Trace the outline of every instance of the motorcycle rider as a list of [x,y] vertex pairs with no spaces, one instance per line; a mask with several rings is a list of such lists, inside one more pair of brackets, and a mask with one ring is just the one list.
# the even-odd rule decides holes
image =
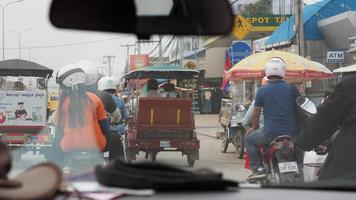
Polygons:
[[119,154],[116,144],[120,139],[117,134],[110,134],[104,106],[102,102],[98,96],[91,92],[87,91],[84,85],[86,76],[83,70],[74,65],[66,65],[57,72],[56,79],[57,82],[60,86],[61,91],[59,105],[55,116],[56,132],[54,141],[55,162],[62,164],[64,152],[69,152],[77,150],[96,150],[101,152],[108,151],[110,152],[109,160],[110,159],[118,158]]
[[[116,87],[115,80],[113,77],[102,77],[98,82],[98,90],[101,91],[111,94],[113,99],[114,99],[116,106],[119,108],[121,116],[121,120],[127,120],[128,118],[128,112],[124,102],[123,99],[115,95],[116,91]],[[121,135],[125,134],[125,127],[119,126],[115,126]]]
[[85,74],[85,88],[89,91],[95,94],[100,98],[104,105],[105,109],[111,116],[112,121],[117,123],[120,121],[121,117],[120,111],[118,107],[116,106],[115,102],[110,94],[97,90],[97,84],[99,77],[99,70],[96,64],[91,61],[87,60],[82,60],[77,63],[77,66],[83,70]]
[[333,136],[335,132],[339,129],[338,133],[330,148],[329,153],[323,166],[318,180],[334,179],[344,177],[346,178],[351,175],[356,173],[356,161],[353,157],[354,153],[356,150],[356,105],[355,101],[356,87],[355,88],[356,80],[356,74],[351,74],[342,79],[340,83],[336,86],[335,90],[318,108],[318,112],[312,119],[310,125],[296,140],[296,146],[306,151],[309,151]]
[[[296,105],[295,100],[299,93],[297,90],[290,85],[284,82],[286,70],[285,62],[280,58],[272,58],[266,63],[265,70],[266,76],[270,82],[267,85],[260,88],[257,93],[253,111],[252,122],[252,126],[246,133],[245,142],[248,155],[249,153],[252,175],[248,177],[248,181],[250,181],[266,177],[266,172],[264,168],[263,161],[260,152],[260,145],[268,144],[281,135],[286,135],[295,136],[299,133],[298,128],[295,109]],[[259,125],[259,119],[263,108],[264,122],[264,126],[262,129],[258,129]]]

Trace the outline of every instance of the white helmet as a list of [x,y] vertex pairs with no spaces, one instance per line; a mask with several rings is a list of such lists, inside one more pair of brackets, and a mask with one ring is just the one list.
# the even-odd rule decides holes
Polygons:
[[72,87],[79,84],[84,84],[85,82],[85,75],[83,70],[72,64],[69,64],[62,67],[62,68],[57,71],[56,80],[57,83],[65,86],[66,87]]
[[97,65],[93,62],[89,60],[82,60],[77,63],[77,66],[83,70],[85,74],[86,78],[85,83],[85,85],[92,85],[96,84],[97,81],[99,77],[99,69]]
[[98,82],[98,90],[102,91],[110,89],[116,89],[116,84],[117,86],[115,78],[111,77],[105,77],[101,78]]
[[286,65],[284,61],[280,58],[272,58],[266,63],[265,68],[266,77],[269,78],[271,76],[278,76],[282,78],[285,78]]

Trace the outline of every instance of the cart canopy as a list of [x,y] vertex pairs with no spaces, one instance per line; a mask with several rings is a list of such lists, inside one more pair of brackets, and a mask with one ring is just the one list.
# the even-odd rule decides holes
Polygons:
[[197,78],[199,71],[190,69],[181,66],[171,65],[167,65],[163,64],[161,65],[155,65],[132,71],[124,75],[125,79],[129,80],[130,79],[143,79],[147,78],[162,79],[190,79]]
[[41,77],[46,78],[47,76],[50,77],[52,76],[53,70],[51,69],[36,63],[30,61],[17,59],[10,59],[12,60],[8,60],[0,61],[0,76],[18,76],[37,77]]

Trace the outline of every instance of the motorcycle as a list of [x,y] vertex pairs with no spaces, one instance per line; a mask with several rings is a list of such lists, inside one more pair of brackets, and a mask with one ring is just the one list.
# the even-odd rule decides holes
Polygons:
[[227,102],[227,100],[223,100],[219,120],[221,124],[224,129],[224,132],[221,137],[222,137],[221,150],[222,153],[226,153],[229,145],[230,143],[234,145],[236,156],[238,159],[242,159],[244,155],[245,151],[244,138],[245,133],[245,129],[242,121],[243,115],[246,109],[245,108],[242,104],[238,104],[235,108],[233,107],[231,102]]
[[287,135],[282,135],[277,138],[268,145],[266,146],[261,146],[260,150],[263,156],[266,172],[267,173],[266,180],[262,180],[262,182],[273,183],[279,184],[280,183],[295,183],[301,181],[302,177],[302,173],[301,160],[302,153],[298,152],[294,147],[293,138]]
[[[292,136],[286,135],[282,135],[273,140],[269,145],[264,146],[260,146],[261,154],[263,158],[266,172],[267,176],[260,179],[253,180],[249,180],[250,183],[272,183],[276,184],[285,183],[297,183],[303,181],[303,159],[304,153],[299,150],[295,148]],[[315,105],[312,101],[305,97],[302,96],[297,98],[296,105],[297,103],[297,116],[299,124],[302,132],[309,122],[310,123],[312,117],[316,114],[317,110]]]

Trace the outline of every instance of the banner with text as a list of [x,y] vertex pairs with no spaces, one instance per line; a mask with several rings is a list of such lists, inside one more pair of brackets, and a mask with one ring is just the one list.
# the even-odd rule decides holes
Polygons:
[[46,117],[47,99],[45,91],[0,91],[0,126],[46,126]]

